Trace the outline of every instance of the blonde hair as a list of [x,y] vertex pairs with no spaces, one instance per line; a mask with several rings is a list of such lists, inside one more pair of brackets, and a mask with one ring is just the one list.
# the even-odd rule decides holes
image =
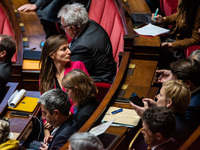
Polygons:
[[189,104],[190,104],[191,96],[190,90],[186,83],[185,83],[181,80],[171,80],[163,83],[163,86],[162,86],[165,92],[166,98],[172,100],[172,111],[175,113],[185,113],[186,110]]
[[73,101],[77,104],[78,108],[81,105],[85,104],[85,103],[89,98],[94,97],[97,93],[98,91],[96,86],[92,78],[89,76],[83,71],[79,69],[75,69],[66,74],[62,80],[62,86],[65,88],[72,89],[73,93],[74,93],[74,97]]

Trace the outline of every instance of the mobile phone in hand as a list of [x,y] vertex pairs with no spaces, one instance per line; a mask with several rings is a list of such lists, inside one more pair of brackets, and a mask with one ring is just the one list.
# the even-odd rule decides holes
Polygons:
[[139,98],[137,94],[134,92],[133,92],[130,97],[129,100],[133,103],[139,106],[144,107],[144,103],[142,101],[143,98]]
[[34,145],[38,146],[39,147],[43,147],[43,145],[39,142],[35,140],[31,143]]

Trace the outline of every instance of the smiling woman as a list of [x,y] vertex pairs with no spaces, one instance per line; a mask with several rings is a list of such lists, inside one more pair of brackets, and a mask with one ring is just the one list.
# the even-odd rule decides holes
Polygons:
[[[68,47],[67,37],[64,35],[54,35],[49,38],[46,41],[43,48],[40,61],[41,66],[40,77],[40,84],[39,89],[41,93],[43,93],[51,89],[55,88],[59,88],[65,91],[61,84],[61,80],[64,76],[66,74],[74,69],[80,69],[87,73],[88,74],[84,64],[83,63],[79,61],[71,62],[70,59],[71,52]],[[71,112],[73,113],[73,108],[71,108]]]

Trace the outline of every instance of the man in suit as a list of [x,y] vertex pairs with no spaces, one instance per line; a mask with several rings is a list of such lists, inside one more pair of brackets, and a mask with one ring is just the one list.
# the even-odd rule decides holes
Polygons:
[[200,125],[200,81],[200,64],[197,60],[193,59],[181,59],[177,61],[170,64],[170,70],[157,70],[157,73],[161,74],[158,78],[158,82],[162,82],[161,83],[168,80],[173,80],[177,79],[182,80],[189,86],[191,93],[191,101],[185,113],[185,116],[188,123],[193,131]]
[[29,0],[30,2],[30,4],[25,4],[18,8],[19,11],[23,11],[36,10],[36,12],[37,14],[40,19],[42,25],[43,25],[46,36],[46,38],[50,37],[51,35],[55,35],[59,34],[59,33],[55,24],[55,22],[59,23],[60,25],[60,19],[58,18],[57,17],[58,12],[62,6],[68,3],[70,4],[75,2],[83,4],[86,8],[88,11],[89,9],[89,8],[91,0]]
[[39,98],[38,102],[41,106],[42,114],[42,118],[46,120],[50,125],[54,127],[54,130],[50,133],[52,134],[44,139],[44,143],[40,143],[43,145],[43,149],[41,146],[40,149],[43,150],[47,149],[50,150],[58,149],[61,147],[67,142],[69,137],[75,132],[77,131],[76,125],[75,121],[70,118],[69,114],[70,106],[70,102],[68,97],[67,94],[60,89],[52,89],[42,94],[43,95]]
[[179,146],[179,144],[172,138],[171,137],[175,129],[176,125],[175,116],[174,118],[173,112],[169,109],[165,107],[152,107],[150,108],[149,108],[144,112],[142,116],[143,126],[144,130],[142,131],[144,138],[145,142],[151,146],[153,150],[177,150]]
[[2,101],[6,93],[6,84],[12,80],[12,64],[11,59],[14,54],[16,51],[16,44],[12,37],[8,35],[4,35],[0,34],[0,102]]
[[112,83],[113,79],[114,76],[115,78],[116,70],[115,61],[114,61],[111,42],[108,35],[104,29],[98,24],[94,21],[90,20],[89,19],[86,9],[81,4],[75,3],[76,4],[66,5],[62,7],[58,14],[58,17],[61,17],[61,25],[62,27],[69,36],[73,39],[71,43],[69,44],[69,48],[71,51],[71,61],[82,61],[85,65],[90,75],[94,80],[96,82],[103,82]]

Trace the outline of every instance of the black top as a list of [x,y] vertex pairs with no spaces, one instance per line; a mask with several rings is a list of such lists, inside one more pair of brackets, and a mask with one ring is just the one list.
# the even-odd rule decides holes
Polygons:
[[79,107],[73,118],[76,122],[78,131],[81,128],[90,117],[99,105],[99,103],[94,97],[92,98],[91,98],[83,105]]

